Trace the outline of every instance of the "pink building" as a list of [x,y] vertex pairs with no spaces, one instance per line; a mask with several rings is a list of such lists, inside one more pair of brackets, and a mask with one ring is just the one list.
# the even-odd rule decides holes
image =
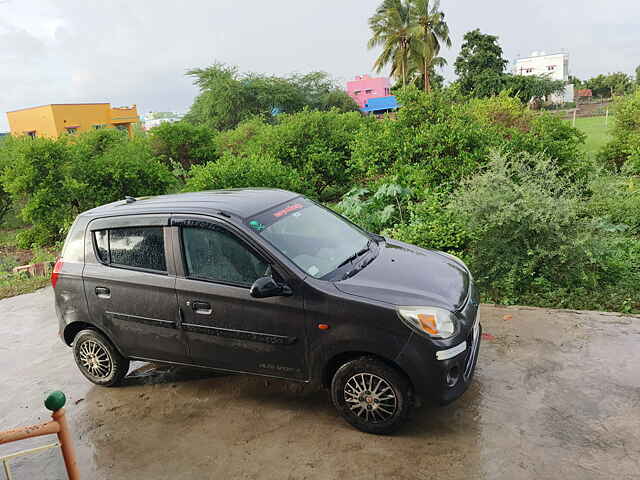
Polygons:
[[386,97],[392,94],[390,92],[391,87],[389,79],[384,77],[373,78],[366,74],[364,75],[356,76],[355,80],[347,82],[347,92],[358,104],[360,108],[364,108],[368,100],[372,98]]

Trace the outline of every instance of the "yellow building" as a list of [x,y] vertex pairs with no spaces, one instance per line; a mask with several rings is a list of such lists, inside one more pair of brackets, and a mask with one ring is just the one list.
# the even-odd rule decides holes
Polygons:
[[128,131],[129,135],[133,135],[132,124],[139,122],[136,104],[130,107],[112,108],[109,103],[85,103],[83,104],[52,104],[28,108],[7,112],[10,130],[13,135],[28,135],[34,137],[56,138],[65,133],[72,135],[81,132],[102,128],[116,128]]

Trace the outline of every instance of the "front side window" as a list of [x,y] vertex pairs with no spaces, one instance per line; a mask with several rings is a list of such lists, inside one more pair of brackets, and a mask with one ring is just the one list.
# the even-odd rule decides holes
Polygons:
[[349,257],[367,247],[371,238],[364,232],[332,212],[307,199],[301,197],[286,204],[275,207],[248,220],[247,225],[272,244],[299,267],[313,277],[320,278],[336,270]]
[[111,265],[166,272],[166,264],[163,231],[163,227],[128,227],[94,231],[94,237],[97,257],[103,263]]
[[269,265],[258,257],[233,235],[223,228],[211,224],[210,228],[182,227],[181,232],[184,255],[188,276],[194,278],[217,282],[250,286],[255,280],[268,274]]

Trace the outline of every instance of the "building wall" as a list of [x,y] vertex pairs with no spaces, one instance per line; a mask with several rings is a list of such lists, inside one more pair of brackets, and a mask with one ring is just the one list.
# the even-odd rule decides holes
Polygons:
[[65,133],[81,133],[97,128],[112,128],[119,127],[127,130],[130,135],[132,134],[132,124],[137,123],[139,119],[136,106],[120,108],[113,108],[107,103],[96,103],[92,104],[56,104],[19,110],[7,113],[12,135],[22,135],[35,131],[38,137],[56,138]]
[[[569,53],[545,54],[535,52],[529,57],[517,59],[514,66],[513,73],[517,75],[532,76],[545,76],[551,79],[568,82],[569,78]],[[568,84],[560,94],[553,94],[549,100],[554,103],[574,102],[574,90],[572,84]]]
[[558,54],[544,55],[538,54],[525,58],[517,59],[515,64],[514,73],[520,75],[527,75],[548,76],[550,79],[568,81],[569,71],[569,57],[567,53],[560,53]]
[[27,134],[34,131],[40,136],[52,138],[56,138],[58,135],[51,104],[43,106],[9,112],[7,114],[9,124],[11,133],[17,136]]
[[374,78],[367,75],[355,76],[355,80],[347,82],[347,93],[357,102],[359,107],[363,108],[369,99],[389,96],[391,87],[389,79],[385,77],[380,77]]

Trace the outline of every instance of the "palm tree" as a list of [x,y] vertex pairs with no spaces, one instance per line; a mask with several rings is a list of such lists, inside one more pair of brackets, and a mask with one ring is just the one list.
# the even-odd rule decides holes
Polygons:
[[375,71],[380,72],[386,65],[391,64],[391,76],[402,80],[403,87],[406,83],[409,67],[409,56],[411,48],[411,33],[414,28],[412,16],[411,0],[384,0],[375,13],[368,21],[373,34],[368,43],[370,49],[382,45],[382,51],[374,64]]
[[416,62],[420,62],[420,67],[424,80],[424,91],[430,91],[430,76],[431,72],[434,67],[443,65],[444,59],[438,56],[442,45],[451,46],[451,40],[449,34],[449,29],[445,19],[444,13],[440,11],[440,0],[410,0],[413,20],[412,23],[411,35],[417,45],[413,51]]
[[444,66],[448,63],[445,58],[433,54],[432,49],[427,45],[414,42],[410,52],[408,73],[411,83],[415,84],[418,88],[424,88],[426,92],[431,90],[431,76],[436,69]]

